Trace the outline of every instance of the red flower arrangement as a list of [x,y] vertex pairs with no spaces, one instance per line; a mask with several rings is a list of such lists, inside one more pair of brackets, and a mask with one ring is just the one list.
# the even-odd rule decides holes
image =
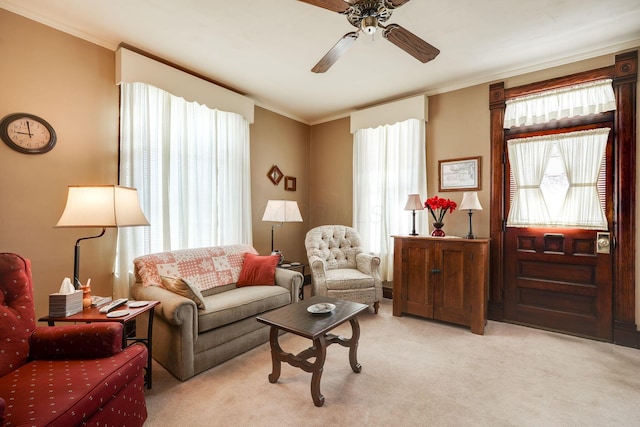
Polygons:
[[438,196],[434,196],[434,197],[427,199],[424,205],[429,211],[434,219],[434,221],[438,223],[442,223],[445,215],[448,212],[453,212],[457,208],[457,204],[453,201],[449,199],[439,198]]

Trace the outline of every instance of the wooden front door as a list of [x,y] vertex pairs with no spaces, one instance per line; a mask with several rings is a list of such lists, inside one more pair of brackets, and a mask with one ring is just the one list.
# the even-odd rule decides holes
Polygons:
[[612,276],[613,266],[611,254],[597,253],[596,231],[586,230],[507,228],[505,238],[505,320],[608,341],[612,341]]
[[[605,246],[603,251],[598,249],[598,233],[608,233],[609,230],[591,230],[572,228],[527,228],[506,226],[504,237],[504,263],[505,299],[504,312],[505,320],[581,336],[611,341],[613,336],[613,292],[614,250],[609,246]],[[610,131],[600,172],[598,184],[600,200],[610,229],[613,222],[613,183],[611,171],[614,167],[613,135]],[[506,184],[507,194],[511,194],[515,183],[512,177]],[[612,122],[605,122],[588,127],[613,127]],[[585,128],[581,126],[560,128],[564,132]],[[511,167],[507,161],[507,176],[512,176]],[[511,209],[511,198],[507,199],[506,208]]]

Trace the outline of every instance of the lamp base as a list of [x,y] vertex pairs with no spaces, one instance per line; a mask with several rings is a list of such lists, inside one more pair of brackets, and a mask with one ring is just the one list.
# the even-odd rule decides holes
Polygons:
[[466,239],[474,239],[476,238],[475,235],[471,234],[467,234],[469,235],[465,236]]

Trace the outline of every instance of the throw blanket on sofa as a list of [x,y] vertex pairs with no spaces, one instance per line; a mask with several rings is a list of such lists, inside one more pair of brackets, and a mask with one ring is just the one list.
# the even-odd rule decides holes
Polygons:
[[133,263],[137,267],[136,272],[139,276],[135,279],[142,282],[143,286],[163,286],[161,277],[166,276],[183,278],[194,284],[202,291],[237,282],[241,272],[245,253],[257,254],[256,250],[250,245],[227,245],[215,247],[178,250],[146,255],[136,258]]

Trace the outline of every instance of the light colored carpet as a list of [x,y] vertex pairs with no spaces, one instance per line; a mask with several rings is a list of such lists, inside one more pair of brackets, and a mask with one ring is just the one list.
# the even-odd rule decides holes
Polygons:
[[[284,363],[278,384],[270,384],[267,377],[272,370],[268,343],[181,383],[154,361],[153,388],[147,392],[148,426],[329,426],[333,425],[368,426],[640,426],[640,350],[503,323],[489,321],[484,336],[472,334],[467,328],[406,316],[393,318],[391,300],[384,300],[377,315],[366,313],[360,315],[361,335],[357,357],[363,368],[360,374],[353,373],[349,365],[347,349],[336,344],[329,347],[321,383],[325,404],[320,408],[314,406],[310,394],[310,374]],[[308,347],[311,341],[286,333],[279,339],[285,351],[296,353]],[[350,336],[350,327],[347,323],[336,330],[345,337]]]

